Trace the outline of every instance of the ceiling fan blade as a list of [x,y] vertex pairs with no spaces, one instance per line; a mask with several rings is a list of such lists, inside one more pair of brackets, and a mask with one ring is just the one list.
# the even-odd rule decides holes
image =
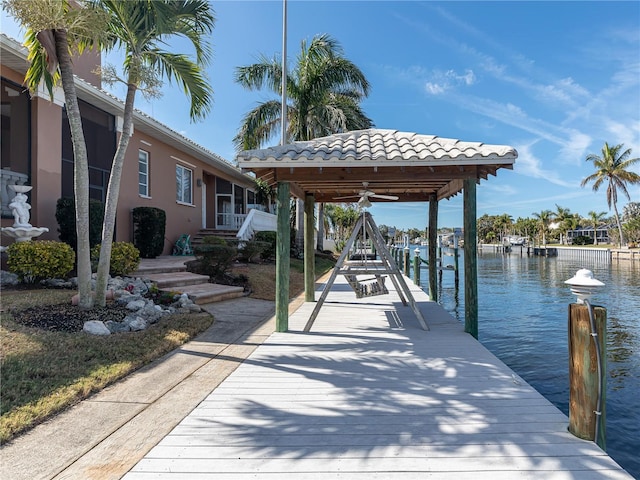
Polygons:
[[341,200],[346,199],[359,198],[362,196],[358,195],[351,195],[349,196],[333,197],[333,200]]
[[377,198],[389,200],[397,200],[400,198],[397,196],[389,195],[375,194],[371,194],[368,196],[375,198]]

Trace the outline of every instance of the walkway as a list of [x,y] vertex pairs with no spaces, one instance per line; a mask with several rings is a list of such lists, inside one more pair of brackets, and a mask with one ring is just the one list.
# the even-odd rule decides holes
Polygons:
[[592,442],[579,440],[567,432],[568,418],[475,340],[437,304],[429,302],[424,293],[412,285],[414,295],[432,331],[421,331],[411,309],[398,303],[396,294],[358,299],[340,276],[309,334],[301,331],[315,304],[305,304],[290,317],[290,333],[273,333],[264,343],[125,476],[125,480],[166,479],[262,479],[295,480],[340,478],[357,479],[492,479],[628,479],[632,478]]

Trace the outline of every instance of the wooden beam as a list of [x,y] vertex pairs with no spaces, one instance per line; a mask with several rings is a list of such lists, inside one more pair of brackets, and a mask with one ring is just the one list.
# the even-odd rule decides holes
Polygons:
[[478,337],[478,307],[477,284],[477,232],[476,179],[464,179],[463,199],[464,219],[464,273],[465,277],[464,281],[465,295],[465,332],[469,333],[477,339]]
[[431,301],[437,302],[437,231],[438,209],[438,202],[437,195],[434,193],[430,195],[429,202],[428,238],[428,248],[429,296]]
[[305,292],[305,302],[315,302],[315,254],[314,235],[315,231],[314,212],[314,199],[313,195],[307,194],[304,200],[304,270]]
[[289,282],[290,268],[290,193],[288,182],[279,182],[277,189],[277,237],[276,260],[276,331],[281,332],[288,331]]

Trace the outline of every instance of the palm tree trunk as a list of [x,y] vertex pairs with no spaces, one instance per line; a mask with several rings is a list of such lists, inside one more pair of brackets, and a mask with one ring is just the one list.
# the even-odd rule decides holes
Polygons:
[[74,182],[77,247],[77,268],[79,304],[80,309],[90,309],[93,305],[93,299],[91,293],[91,271],[89,233],[89,181],[87,153],[79,107],[75,87],[71,57],[70,58],[66,29],[57,29],[53,31],[55,39],[56,51],[59,63],[62,87],[65,95],[66,108],[72,140],[74,159]]
[[134,101],[137,88],[132,81],[128,86],[124,109],[123,128],[113,162],[110,175],[107,193],[100,254],[96,284],[96,301],[99,306],[104,306],[106,302],[106,291],[109,275],[110,261],[117,208],[121,179],[125,157],[132,130]]
[[619,233],[619,241],[620,247],[621,247],[625,244],[621,224],[618,213],[617,206],[617,205],[615,201],[611,203],[613,203],[614,213]]

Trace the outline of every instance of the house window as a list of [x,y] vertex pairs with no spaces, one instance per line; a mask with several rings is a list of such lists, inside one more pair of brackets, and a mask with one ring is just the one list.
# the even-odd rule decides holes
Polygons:
[[193,172],[192,170],[181,165],[176,165],[176,198],[177,202],[191,205],[193,204],[192,187]]
[[139,150],[139,195],[146,197],[149,197],[149,153],[143,150]]

